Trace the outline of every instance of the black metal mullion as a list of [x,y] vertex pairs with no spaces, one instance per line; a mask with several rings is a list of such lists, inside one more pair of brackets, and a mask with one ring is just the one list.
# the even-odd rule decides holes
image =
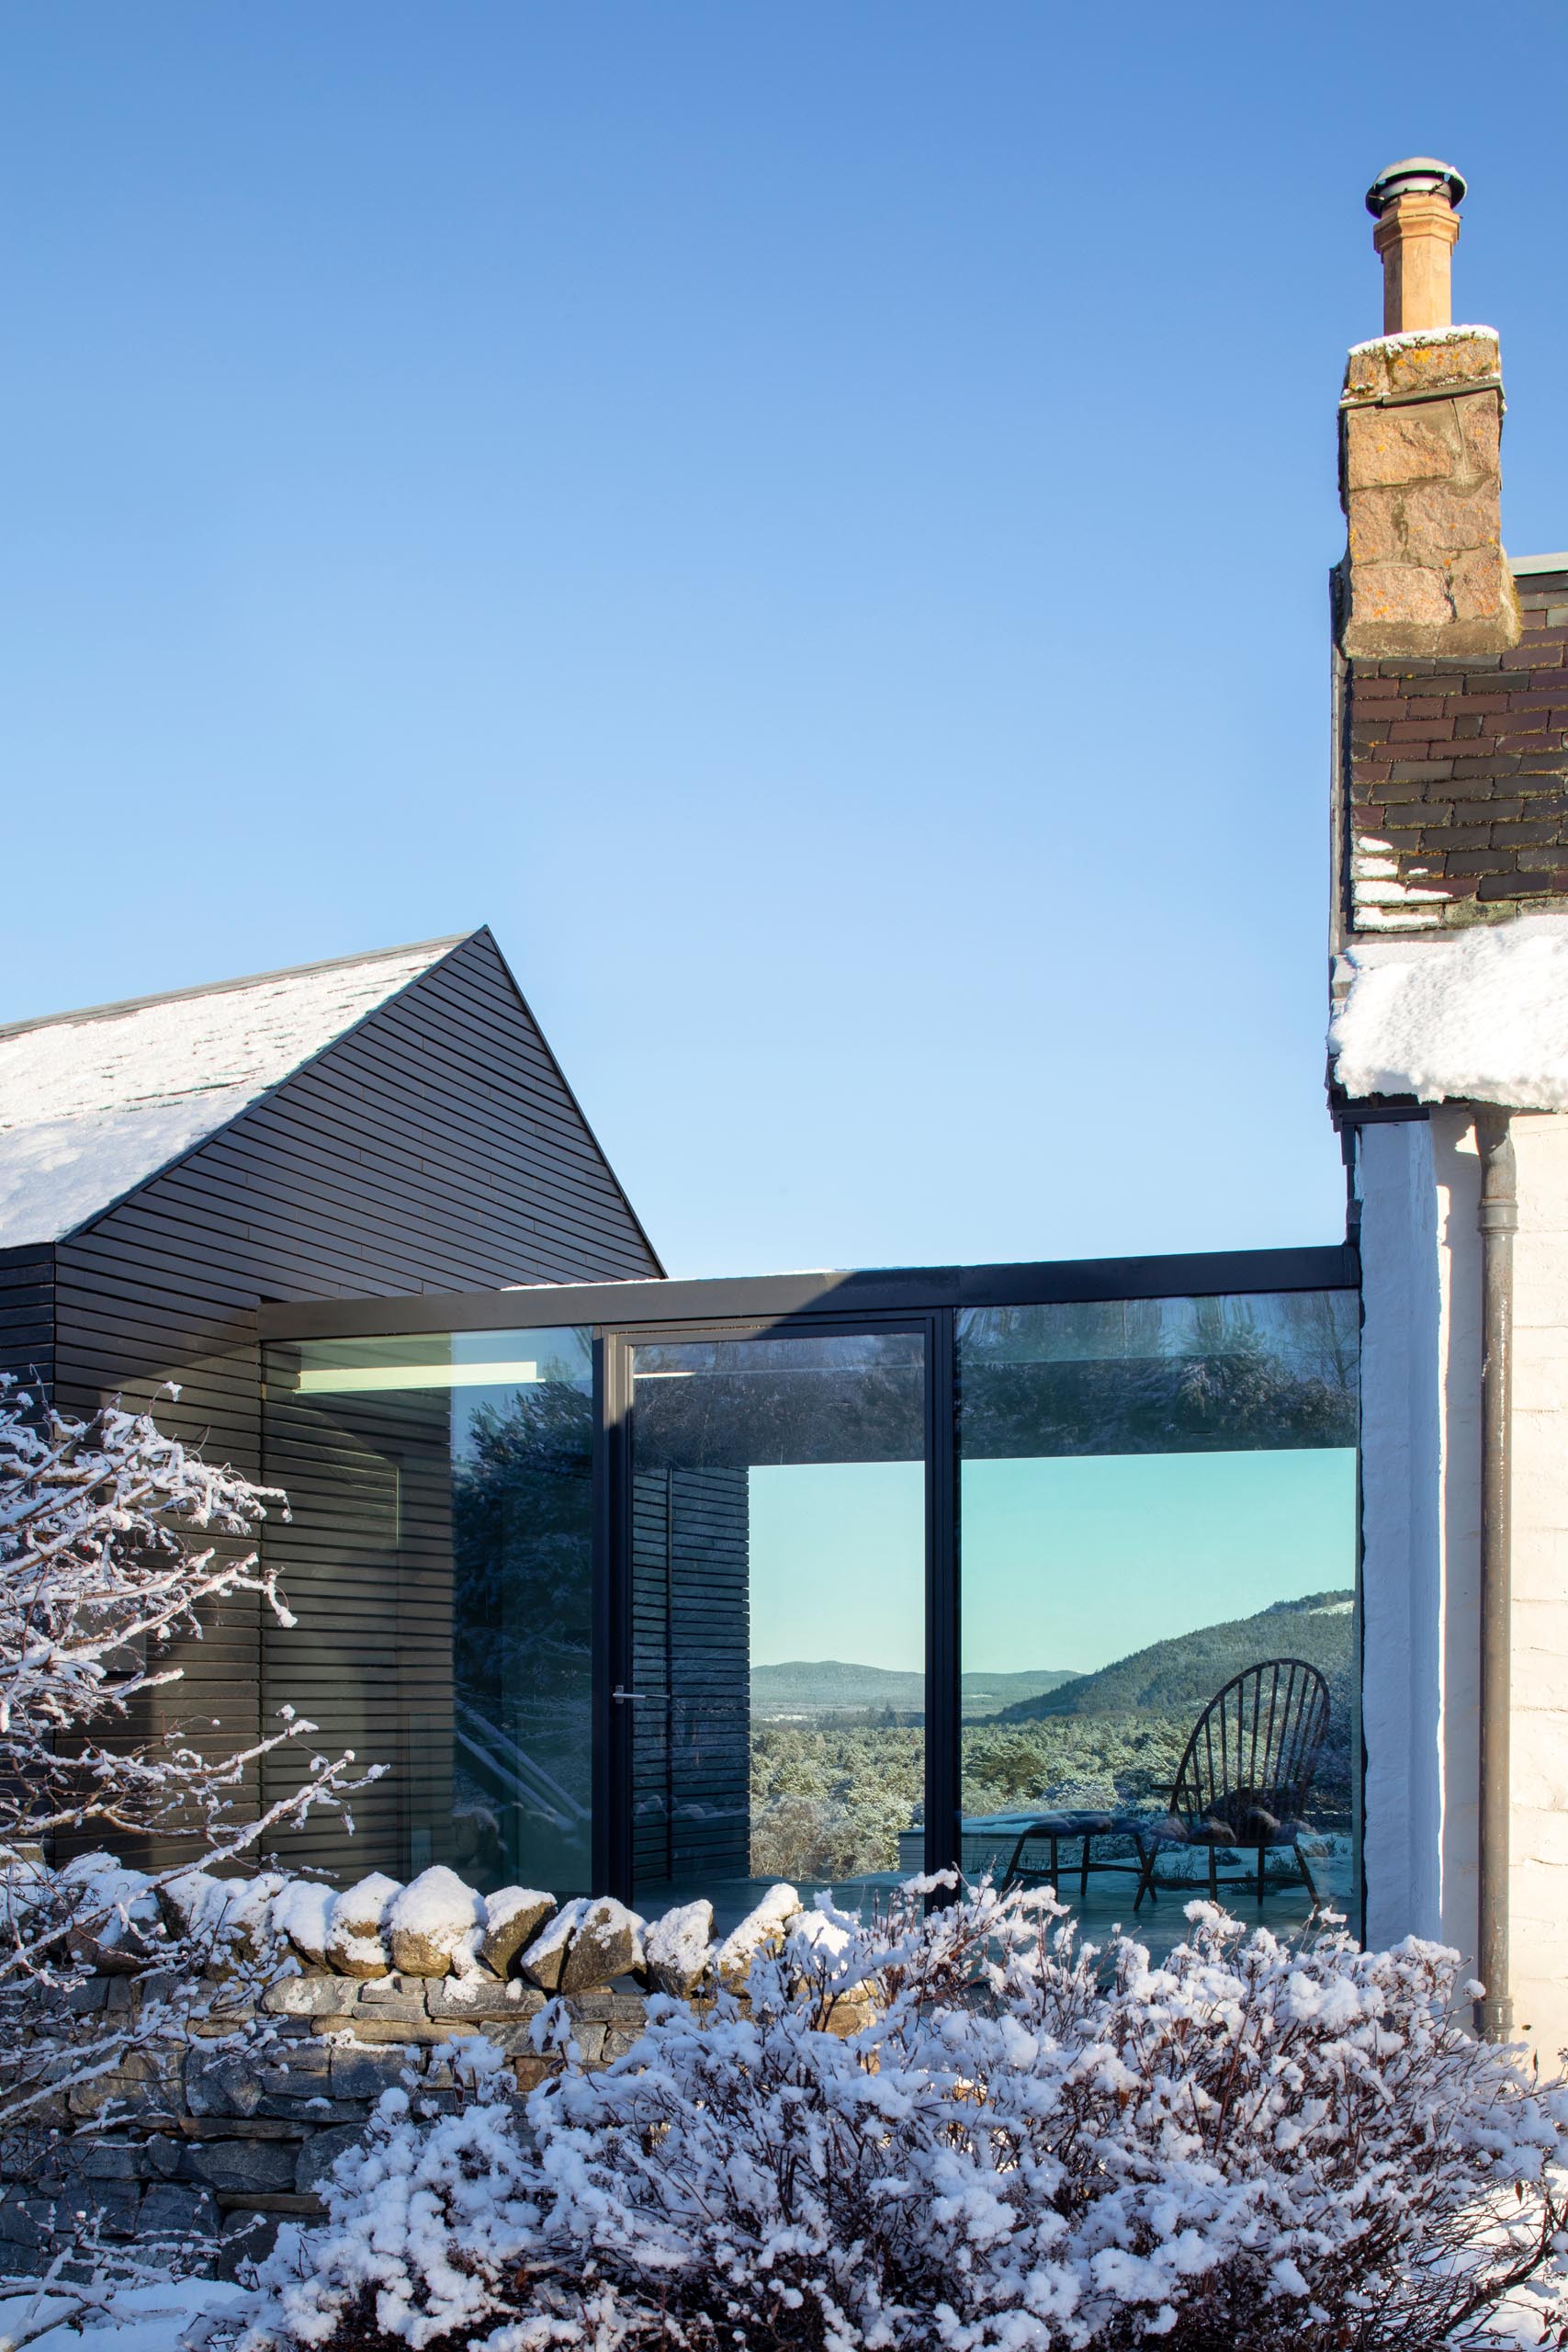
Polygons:
[[598,1332],[593,1340],[595,1413],[593,1478],[593,1615],[592,1838],[594,1890],[629,1903],[632,1893],[632,1725],[627,1703],[615,1701],[614,1690],[631,1689],[630,1539],[630,1423],[626,1348],[615,1334]]
[[675,1470],[672,1465],[666,1469],[664,1487],[664,1616],[662,1716],[665,1844],[665,1876],[670,1881],[676,1877],[675,1804],[675,1715],[679,1667],[675,1646],[675,1622],[674,1533],[676,1515]]
[[609,1343],[596,1332],[592,1342],[592,1403],[591,1544],[592,1623],[591,1630],[591,1884],[595,1893],[607,1892],[611,1885],[610,1826],[615,1802],[612,1750],[613,1669],[610,1655],[614,1556],[611,1487],[612,1432],[609,1389]]
[[930,1317],[927,1331],[926,1424],[927,1568],[926,1865],[928,1871],[958,1867],[961,1858],[961,1717],[959,1546],[955,1334],[955,1312],[942,1309]]

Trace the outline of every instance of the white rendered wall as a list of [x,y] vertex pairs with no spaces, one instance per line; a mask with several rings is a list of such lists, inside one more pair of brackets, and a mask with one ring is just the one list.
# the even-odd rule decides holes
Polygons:
[[1362,1205],[1361,1241],[1363,1317],[1361,1369],[1363,1728],[1366,1758],[1363,1849],[1369,1942],[1383,1946],[1409,1931],[1436,1935],[1440,1918],[1440,1775],[1434,1736],[1440,1680],[1439,1603],[1442,1565],[1436,1520],[1440,1472],[1437,1374],[1440,1308],[1431,1132],[1425,1121],[1371,1126],[1359,1136],[1357,1173]]
[[[1440,1938],[1472,1959],[1476,1937],[1481,1243],[1476,1223],[1480,1169],[1470,1114],[1438,1107],[1428,1119],[1364,1128],[1358,1154],[1363,1277],[1363,1709],[1367,1755],[1365,1841],[1368,1940],[1384,1944],[1410,1932]],[[1515,1320],[1511,1916],[1515,2018],[1548,2062],[1568,2042],[1568,1116],[1517,1114],[1513,1125],[1519,1175],[1520,1228],[1516,1247]]]
[[1479,1809],[1479,1612],[1481,1484],[1482,1249],[1478,1222],[1481,1168],[1471,1115],[1439,1107],[1430,1115],[1436,1198],[1439,1288],[1442,1303],[1438,1361],[1441,1446],[1442,1661],[1438,1735],[1442,1789],[1441,1939],[1456,1947],[1473,1968],[1477,1939],[1477,1830]]
[[1547,2062],[1568,2045],[1568,1115],[1517,1114],[1512,1122],[1518,1175],[1519,1231],[1515,1249],[1513,1471],[1512,1814],[1510,1900],[1515,2015]]

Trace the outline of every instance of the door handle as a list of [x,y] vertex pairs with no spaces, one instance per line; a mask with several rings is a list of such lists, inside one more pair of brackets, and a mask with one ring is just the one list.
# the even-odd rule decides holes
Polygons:
[[640,1692],[617,1687],[611,1694],[614,1701],[623,1703],[668,1697],[667,1691]]

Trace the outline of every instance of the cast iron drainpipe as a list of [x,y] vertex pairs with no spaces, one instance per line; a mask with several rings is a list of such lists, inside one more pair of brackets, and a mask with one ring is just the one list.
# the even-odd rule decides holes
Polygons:
[[1474,2005],[1475,2031],[1487,2041],[1508,2040],[1513,2025],[1509,1962],[1511,1540],[1511,1375],[1513,1306],[1513,1243],[1517,1226],[1516,1160],[1507,1112],[1481,1108],[1474,1115],[1482,1180],[1478,1221],[1482,1240],[1483,1325],[1480,1607],[1480,1675],[1477,1961],[1485,1993]]

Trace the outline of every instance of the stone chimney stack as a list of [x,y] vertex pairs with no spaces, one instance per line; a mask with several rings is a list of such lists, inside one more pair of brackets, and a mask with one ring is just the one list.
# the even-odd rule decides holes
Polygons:
[[1475,658],[1499,654],[1519,642],[1520,611],[1500,536],[1500,430],[1504,404],[1497,335],[1492,329],[1450,325],[1450,266],[1465,181],[1451,167],[1429,158],[1411,158],[1386,168],[1367,193],[1384,272],[1384,329],[1382,338],[1351,349],[1341,402],[1341,495],[1349,531],[1340,614],[1342,650],[1354,660]]

